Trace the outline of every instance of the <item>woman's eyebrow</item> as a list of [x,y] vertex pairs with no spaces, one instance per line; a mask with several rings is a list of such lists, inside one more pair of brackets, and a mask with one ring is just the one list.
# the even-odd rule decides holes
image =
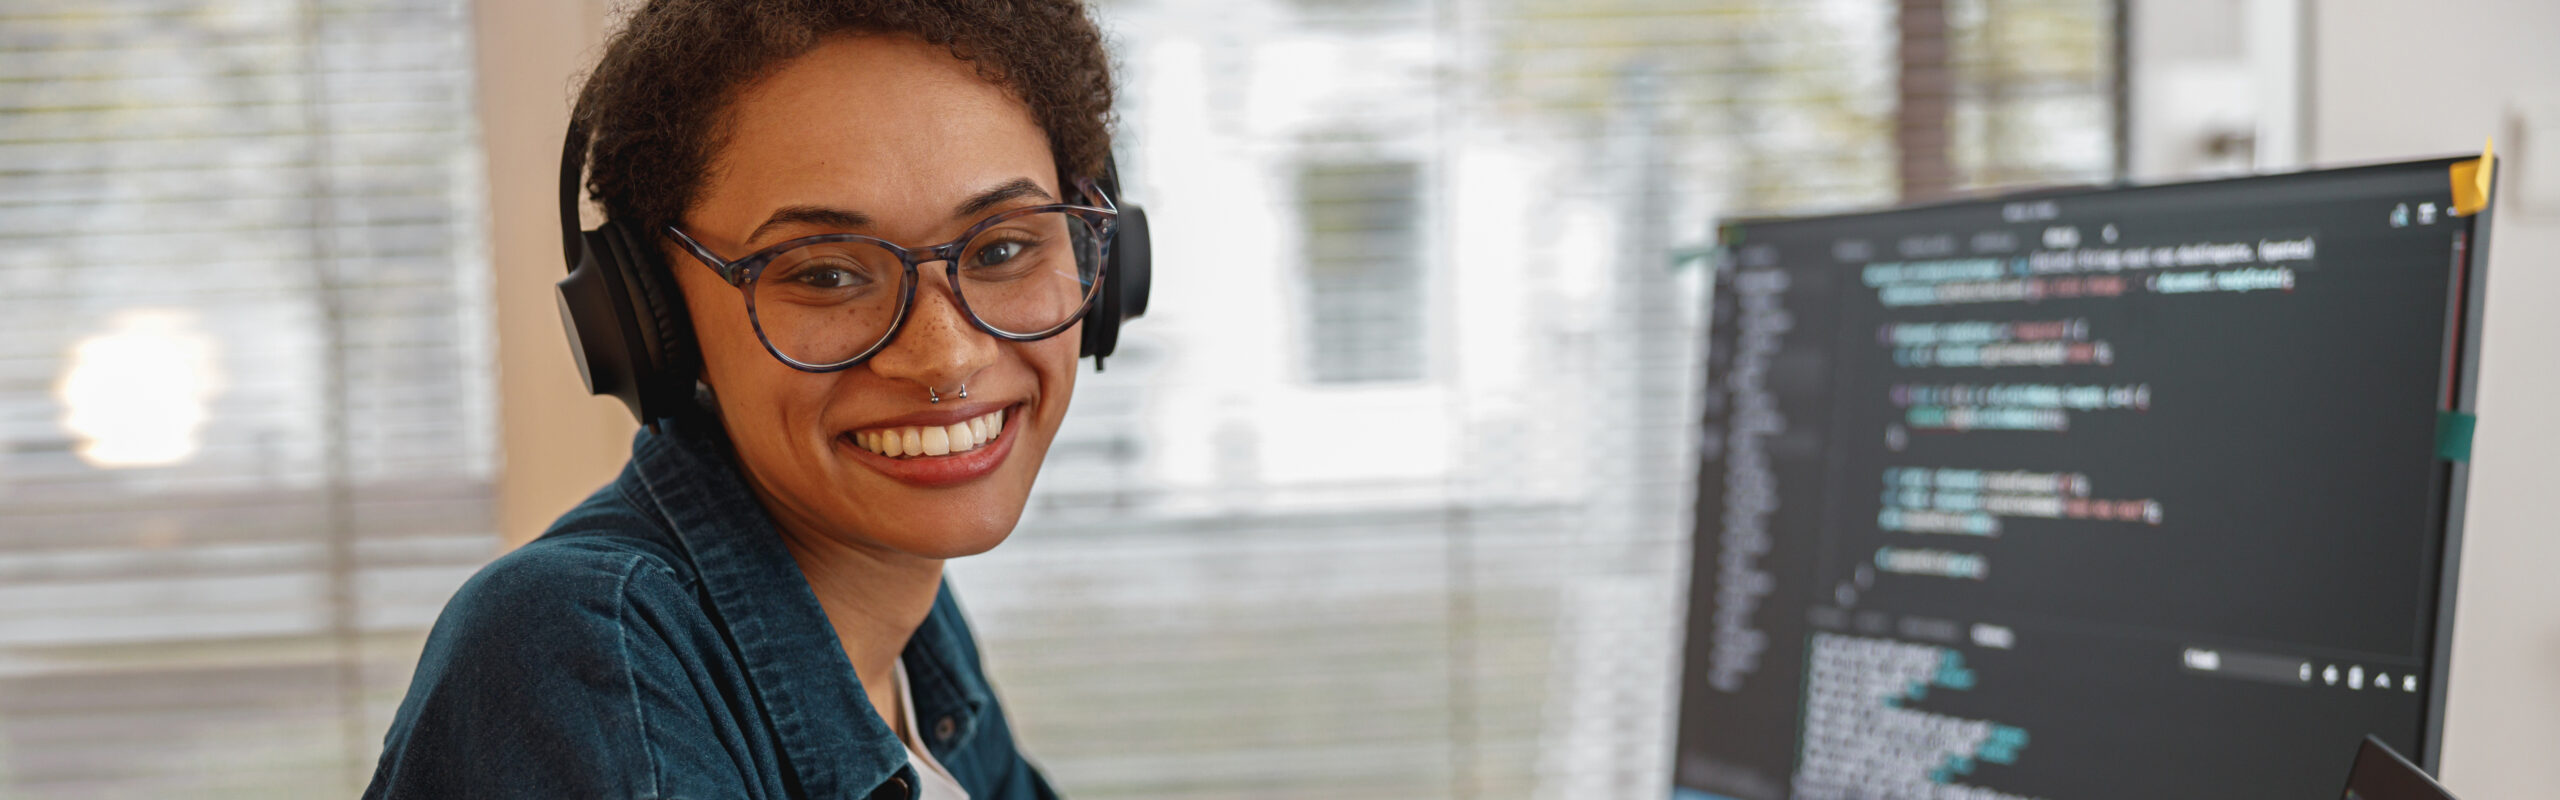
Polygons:
[[1054,200],[1045,190],[1028,178],[1019,177],[973,195],[956,207],[953,218],[974,217],[1006,201],[1024,197],[1034,197],[1045,200]]
[[[794,205],[777,210],[746,237],[742,244],[752,247],[777,229],[790,225],[803,224],[841,230],[865,228],[872,224],[872,218],[861,212],[838,207],[811,205]],[[974,217],[1004,202],[1025,197],[1053,200],[1046,190],[1028,178],[1016,178],[973,195],[958,205],[953,215],[957,218]]]
[[743,243],[751,246],[778,228],[796,224],[813,225],[832,229],[845,230],[869,227],[873,223],[869,216],[860,212],[836,207],[809,205],[795,205],[780,209],[750,233]]

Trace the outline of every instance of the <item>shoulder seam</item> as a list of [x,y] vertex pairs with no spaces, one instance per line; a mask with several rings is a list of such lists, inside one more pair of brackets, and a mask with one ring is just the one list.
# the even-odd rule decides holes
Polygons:
[[606,557],[619,557],[632,560],[619,565],[617,593],[627,594],[629,580],[638,569],[648,569],[673,581],[678,588],[688,590],[700,579],[680,571],[660,553],[648,548],[635,546],[611,536],[578,537],[563,539],[550,538],[553,534],[589,531],[612,532],[611,528],[570,528],[550,531],[521,550],[537,545],[571,548]]
[[609,485],[619,494],[632,510],[648,522],[659,527],[663,530],[672,530],[672,526],[667,524],[662,511],[656,505],[653,497],[645,497],[639,492],[635,492],[629,482],[618,479]]

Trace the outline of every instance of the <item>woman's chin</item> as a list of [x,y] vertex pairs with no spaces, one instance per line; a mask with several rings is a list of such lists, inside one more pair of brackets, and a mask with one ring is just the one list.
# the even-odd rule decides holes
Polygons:
[[869,474],[816,490],[832,493],[825,516],[835,522],[821,526],[852,533],[856,539],[876,547],[921,558],[946,559],[982,554],[1004,542],[1019,521],[1026,506],[1042,447],[1031,447],[1027,453],[1017,453],[989,473],[951,486],[923,488]]
[[915,506],[892,509],[874,508],[843,529],[862,532],[870,544],[914,557],[944,560],[982,554],[1005,542],[1020,519],[1025,498],[985,497],[973,493],[920,500]]
[[983,554],[1001,544],[1009,536],[1011,525],[998,528],[988,528],[976,526],[941,528],[922,526],[905,529],[896,539],[882,542],[897,550],[922,558],[945,560]]

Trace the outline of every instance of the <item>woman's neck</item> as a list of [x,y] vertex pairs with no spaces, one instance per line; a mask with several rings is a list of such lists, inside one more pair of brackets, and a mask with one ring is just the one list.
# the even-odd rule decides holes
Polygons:
[[894,729],[904,734],[894,670],[901,652],[930,611],[939,589],[943,562],[850,542],[788,523],[778,524],[783,542],[808,581],[875,710]]
[[776,532],[810,586],[874,710],[901,739],[906,738],[895,669],[903,649],[929,613],[939,591],[943,561],[910,555],[831,533],[767,491],[763,482],[751,469],[739,469],[749,489],[773,521]]

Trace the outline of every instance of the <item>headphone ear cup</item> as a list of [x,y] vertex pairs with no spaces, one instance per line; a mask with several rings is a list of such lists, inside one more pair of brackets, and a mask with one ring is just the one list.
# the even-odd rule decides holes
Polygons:
[[580,231],[574,265],[555,288],[555,297],[579,372],[590,394],[617,396],[642,420],[650,419],[643,414],[639,379],[649,368],[639,321],[633,317],[623,278],[609,236],[601,231]]
[[1121,216],[1119,227],[1115,230],[1112,275],[1118,284],[1115,294],[1119,297],[1122,321],[1143,316],[1147,309],[1151,286],[1151,242],[1146,212],[1142,206],[1130,205]]
[[674,415],[691,402],[699,368],[696,344],[680,289],[673,285],[660,253],[626,224],[610,221],[595,232],[614,252],[613,263],[626,293],[625,306],[641,335],[633,348],[639,369],[634,377],[643,422]]
[[619,224],[609,223],[599,229],[580,232],[578,262],[556,286],[556,299],[576,362],[590,394],[617,396],[644,424],[676,413],[690,403],[698,363],[688,319],[679,294],[668,285],[653,253]]
[[1142,316],[1147,305],[1151,279],[1150,269],[1151,251],[1146,215],[1143,208],[1133,205],[1123,205],[1115,225],[1097,304],[1086,319],[1082,330],[1080,356],[1097,357],[1097,371],[1101,368],[1101,359],[1112,355],[1116,348],[1120,326],[1127,320]]

